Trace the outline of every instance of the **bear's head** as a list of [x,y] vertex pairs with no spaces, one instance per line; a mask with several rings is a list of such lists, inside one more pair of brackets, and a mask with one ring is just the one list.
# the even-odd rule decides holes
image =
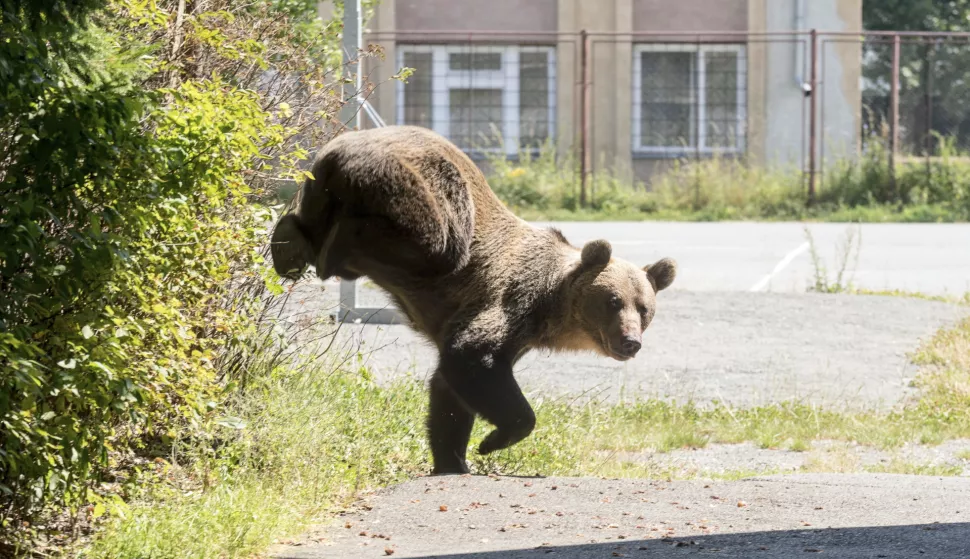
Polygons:
[[595,240],[588,243],[584,246],[571,290],[572,317],[586,342],[585,347],[621,361],[633,358],[641,348],[643,333],[653,319],[656,309],[656,293],[668,287],[674,280],[676,273],[676,262],[667,257],[642,268],[624,260],[613,258],[611,245],[605,240]]

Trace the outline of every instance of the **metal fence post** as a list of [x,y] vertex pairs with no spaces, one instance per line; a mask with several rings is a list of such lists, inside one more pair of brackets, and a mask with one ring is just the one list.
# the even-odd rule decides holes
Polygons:
[[900,66],[901,44],[900,34],[896,33],[893,37],[892,66],[890,106],[891,115],[890,120],[889,155],[889,173],[893,196],[898,202],[899,194],[896,173],[896,164],[899,142],[900,100]]
[[[341,123],[349,129],[360,129],[362,124],[362,110],[367,112],[377,126],[384,126],[383,121],[374,109],[366,101],[359,97],[363,83],[363,73],[359,60],[359,55],[362,45],[362,21],[361,0],[345,0],[344,5],[343,32],[343,72],[352,72],[354,78],[343,86],[343,104],[339,116]],[[337,321],[357,321],[374,324],[392,324],[404,322],[400,313],[395,308],[362,308],[357,305],[357,282],[352,280],[340,280]]]
[[814,205],[816,197],[816,171],[818,146],[817,135],[818,91],[818,33],[816,29],[812,29],[810,35],[811,62],[810,69],[810,83],[809,148],[809,159],[808,206]]
[[587,29],[581,29],[580,34],[582,46],[581,54],[580,73],[581,84],[580,93],[580,207],[586,208],[588,199],[588,177],[590,170],[590,149],[589,134],[590,102],[589,87],[591,79],[589,73],[590,41]]
[[936,42],[927,45],[926,59],[924,63],[925,74],[924,85],[925,99],[926,109],[925,113],[926,123],[926,133],[924,141],[925,145],[924,149],[926,158],[926,179],[928,183],[931,179],[932,175],[933,132],[933,98],[935,67]]

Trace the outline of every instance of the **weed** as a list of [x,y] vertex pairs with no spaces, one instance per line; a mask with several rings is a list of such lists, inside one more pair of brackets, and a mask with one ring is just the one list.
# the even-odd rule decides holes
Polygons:
[[833,446],[824,450],[814,451],[808,456],[800,470],[806,473],[850,473],[858,471],[859,467],[859,457],[850,449],[848,445],[843,444]]
[[814,285],[808,290],[823,293],[838,293],[854,291],[850,281],[851,273],[857,265],[861,247],[861,226],[847,228],[845,235],[839,242],[837,252],[836,276],[834,282],[830,281],[828,270],[818,251],[813,235],[808,227],[804,228],[812,262],[814,277]]

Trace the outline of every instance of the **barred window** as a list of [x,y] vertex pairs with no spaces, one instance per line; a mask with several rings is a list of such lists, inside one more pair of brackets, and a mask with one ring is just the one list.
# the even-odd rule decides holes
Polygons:
[[633,115],[633,145],[636,152],[675,153],[689,151],[716,152],[736,152],[743,151],[746,133],[746,71],[745,48],[740,45],[651,45],[636,45],[634,52]]
[[503,151],[511,156],[521,149],[535,149],[554,134],[555,112],[555,50],[551,47],[538,46],[446,45],[399,45],[399,64],[416,69],[407,83],[400,86],[398,100],[398,123],[428,127],[444,135],[468,152]]

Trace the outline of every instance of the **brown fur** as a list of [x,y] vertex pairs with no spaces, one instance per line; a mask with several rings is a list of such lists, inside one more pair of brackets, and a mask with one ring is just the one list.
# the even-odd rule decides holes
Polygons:
[[474,163],[449,141],[425,128],[399,126],[344,134],[322,149],[291,213],[281,218],[273,233],[273,264],[281,275],[293,278],[312,263],[321,278],[367,276],[390,293],[416,329],[436,345],[440,354],[439,368],[431,384],[432,406],[429,422],[436,473],[465,472],[465,448],[475,413],[497,426],[479,449],[486,453],[515,443],[531,431],[535,418],[512,376],[512,365],[530,349],[595,351],[621,361],[633,357],[656,309],[655,294],[673,282],[677,266],[667,258],[643,269],[613,257],[607,241],[592,241],[581,250],[570,245],[558,231],[536,228],[514,216],[499,201]]

